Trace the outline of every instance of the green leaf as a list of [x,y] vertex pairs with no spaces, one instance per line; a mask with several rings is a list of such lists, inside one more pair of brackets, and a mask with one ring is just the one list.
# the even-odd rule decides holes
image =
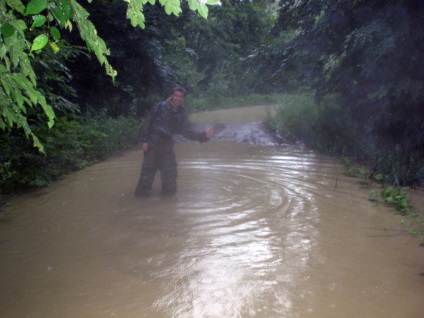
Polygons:
[[101,65],[104,65],[106,70],[107,74],[113,78],[116,76],[116,72],[111,66],[109,62],[106,57],[110,53],[104,41],[97,35],[97,31],[92,23],[88,18],[89,14],[78,2],[74,2],[75,13],[74,16],[74,20],[77,25],[80,32],[81,37],[85,42],[88,49],[93,51]]
[[51,10],[54,16],[58,21],[61,26],[65,26],[68,20],[72,19],[73,17],[73,13],[69,0],[56,0],[56,6],[52,6]]
[[49,44],[52,49],[54,53],[58,53],[60,50],[59,46],[54,42],[49,42]]
[[70,19],[72,18],[74,13],[71,6],[71,1],[69,0],[56,0],[59,5],[62,9],[65,15]]
[[5,45],[2,45],[0,48],[0,59],[3,59],[5,56],[7,52],[7,49]]
[[206,19],[207,19],[208,13],[208,9],[206,5],[204,4],[199,4],[198,7],[198,11],[201,16]]
[[160,0],[160,2],[164,7],[165,11],[168,15],[173,14],[177,16],[182,12],[181,7],[180,1],[178,0]]
[[8,68],[6,69],[10,71],[11,67],[11,63],[9,58],[6,56],[4,57],[5,67]]
[[53,27],[50,28],[50,34],[51,34],[53,38],[56,42],[60,40],[61,36],[60,32],[57,28],[53,26]]
[[1,26],[0,31],[4,38],[10,37],[11,36],[15,33],[15,29],[11,24],[7,23],[3,23]]
[[127,11],[127,18],[130,19],[132,27],[140,26],[141,28],[145,28],[145,19],[144,15],[142,11],[142,4],[140,1],[134,0],[128,0],[129,3]]
[[209,5],[216,5],[221,3],[221,1],[219,0],[207,0],[206,4],[207,3]]
[[9,75],[8,77],[6,72],[6,76],[2,76],[0,79],[0,81],[6,94],[9,95],[12,90],[12,88],[13,84],[11,83]]
[[34,147],[38,148],[41,153],[44,153],[44,147],[40,141],[39,141],[38,137],[31,132],[29,134],[31,137],[33,141],[33,147]]
[[72,33],[73,27],[72,23],[69,19],[65,25],[66,29],[67,27],[70,33],[71,31]]
[[31,51],[35,51],[40,50],[46,46],[48,42],[48,36],[44,34],[37,36],[34,40],[31,47]]
[[198,5],[198,1],[196,0],[188,0],[189,8],[194,11],[195,10],[197,10]]
[[363,169],[357,169],[357,173],[360,175],[364,176],[365,174],[365,170]]
[[[10,73],[4,65],[0,63],[0,73],[2,73],[0,80],[0,129],[4,130],[12,127],[15,125],[23,130],[26,136],[32,139],[34,146],[43,152],[43,146],[33,133],[27,121],[27,108],[32,108],[37,104],[41,106],[48,119],[48,126],[52,127],[54,123],[54,113],[51,107],[46,104],[45,98],[42,93],[36,90],[34,84],[29,80],[25,74],[20,72]],[[29,100],[26,96],[30,97]]]
[[13,126],[16,121],[15,119],[16,117],[14,113],[15,112],[10,112],[9,109],[5,108],[3,110],[3,114],[2,114],[6,121],[6,123],[9,127],[13,127]]
[[68,20],[66,17],[66,16],[63,11],[60,7],[55,7],[50,9],[53,14],[54,18],[58,21],[61,26],[64,26]]
[[29,43],[25,39],[24,35],[22,31],[19,30],[27,25],[23,24],[22,26],[23,21],[17,20],[9,20],[9,24],[13,26],[16,31],[12,36],[3,39],[7,50],[6,56],[3,58],[9,57],[9,61],[5,60],[5,65],[13,65],[13,67],[17,67],[22,57],[26,55],[25,51],[29,48]]
[[378,181],[383,181],[385,177],[384,174],[378,174],[374,176],[374,179]]
[[39,99],[38,100],[48,118],[48,127],[51,128],[52,128],[54,124],[55,114],[51,106],[47,104],[45,99],[43,95],[41,93],[37,92],[39,96],[38,95]]
[[12,9],[17,11],[18,12],[22,14],[24,14],[25,10],[25,7],[23,3],[19,0],[6,0],[6,2]]
[[26,113],[26,109],[24,105],[24,97],[20,89],[15,88],[14,91],[14,98],[17,104],[23,113]]
[[24,56],[20,59],[19,66],[23,75],[29,79],[33,85],[34,86],[36,86],[36,76],[31,64],[31,62],[28,57],[29,56]]
[[19,33],[23,35],[23,31],[27,29],[27,27],[26,23],[22,20],[12,20],[8,22],[19,32]]
[[32,16],[33,21],[34,21],[30,28],[31,29],[36,28],[34,27],[39,27],[45,24],[46,20],[47,20],[46,16],[42,15],[36,15]]
[[44,10],[46,8],[47,4],[47,0],[32,0],[28,3],[25,14],[27,15],[32,14],[37,14]]

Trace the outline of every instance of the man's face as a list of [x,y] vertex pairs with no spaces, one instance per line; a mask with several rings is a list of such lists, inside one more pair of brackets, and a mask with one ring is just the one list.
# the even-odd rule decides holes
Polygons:
[[174,110],[176,110],[183,104],[185,97],[184,93],[183,93],[179,91],[175,91],[172,95],[171,98]]

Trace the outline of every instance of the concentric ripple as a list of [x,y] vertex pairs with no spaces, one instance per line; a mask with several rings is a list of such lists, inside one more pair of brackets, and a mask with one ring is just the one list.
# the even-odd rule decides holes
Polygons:
[[320,190],[315,182],[318,175],[322,180],[330,178],[334,167],[325,163],[318,164],[319,158],[312,153],[288,148],[284,152],[274,147],[264,147],[260,153],[251,154],[252,146],[235,143],[220,142],[222,158],[209,157],[205,160],[185,160],[185,155],[192,157],[185,145],[181,145],[180,176],[180,191],[178,195],[178,210],[181,215],[188,215],[190,222],[189,236],[176,264],[160,274],[162,279],[174,277],[176,286],[184,286],[177,289],[172,288],[154,304],[159,310],[167,310],[171,317],[255,317],[262,313],[274,316],[278,314],[287,315],[292,311],[291,291],[309,263],[316,261],[312,248],[316,243],[317,224],[319,219],[316,203]]

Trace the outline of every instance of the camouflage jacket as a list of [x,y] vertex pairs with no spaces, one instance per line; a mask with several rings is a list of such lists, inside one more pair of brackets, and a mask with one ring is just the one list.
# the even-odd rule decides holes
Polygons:
[[169,97],[168,99],[155,105],[146,118],[140,130],[140,142],[155,143],[153,144],[161,143],[174,144],[172,137],[175,134],[179,134],[190,140],[196,140],[200,142],[204,142],[208,140],[205,132],[199,132],[195,130],[193,125],[189,121],[184,107],[181,105],[175,113],[172,109],[171,99]]

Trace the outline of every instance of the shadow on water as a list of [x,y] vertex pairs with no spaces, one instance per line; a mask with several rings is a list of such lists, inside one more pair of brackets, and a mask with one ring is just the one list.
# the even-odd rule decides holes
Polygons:
[[265,108],[250,108],[243,111],[230,110],[196,115],[200,123],[220,122],[223,129],[208,143],[180,142],[176,146],[179,167],[178,192],[173,196],[161,196],[159,182],[155,181],[153,195],[147,198],[135,198],[132,194],[140,170],[142,151],[133,151],[65,177],[50,187],[15,200],[16,217],[12,222],[0,224],[0,317],[91,317],[300,317],[398,317],[423,318],[422,295],[424,291],[423,273],[424,257],[414,238],[406,235],[399,218],[383,206],[375,206],[367,200],[368,194],[355,179],[345,177],[339,164],[333,159],[299,147],[280,143],[269,137],[253,115],[263,118]]
[[383,234],[373,235],[368,236],[370,237],[387,237],[404,236],[408,236],[410,235],[406,229],[397,229],[377,228],[369,228],[363,230],[373,230]]

